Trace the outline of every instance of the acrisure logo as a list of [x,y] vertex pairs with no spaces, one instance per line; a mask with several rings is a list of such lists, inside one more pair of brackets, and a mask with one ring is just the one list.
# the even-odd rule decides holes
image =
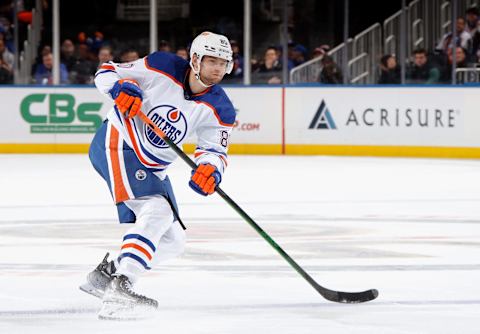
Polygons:
[[69,94],[32,94],[27,96],[21,101],[20,108],[21,116],[26,122],[30,124],[30,133],[95,133],[102,123],[102,117],[98,113],[102,107],[102,103],[91,103],[93,102],[79,104],[75,111],[75,99],[73,95]]
[[320,105],[311,122],[309,126],[309,129],[336,129],[336,126],[332,116],[326,105],[324,100],[322,100]]

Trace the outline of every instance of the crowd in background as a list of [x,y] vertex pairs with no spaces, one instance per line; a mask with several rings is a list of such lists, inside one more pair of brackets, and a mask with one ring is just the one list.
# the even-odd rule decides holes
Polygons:
[[[102,32],[95,32],[92,37],[88,37],[84,32],[80,32],[75,40],[69,39],[62,40],[60,55],[60,79],[62,84],[92,84],[98,67],[105,62],[111,61],[118,62],[130,62],[145,56],[134,48],[130,47],[120,51],[113,50],[109,42],[104,40]],[[260,84],[282,84],[282,46],[268,46],[260,58],[253,57],[251,62],[252,82]],[[290,43],[288,47],[288,71],[310,59],[321,56],[324,67],[328,68],[327,60],[331,59],[326,55],[330,46],[324,45],[315,49],[309,57],[306,47],[300,44]],[[44,45],[32,69],[32,75],[36,84],[51,84],[52,80],[53,54],[50,45]],[[225,77],[225,83],[242,83],[244,72],[244,58],[238,42],[231,39],[234,66],[231,74]],[[186,60],[190,59],[188,46],[183,46],[173,49],[168,41],[162,39],[159,43],[159,51],[166,52],[172,52]],[[335,75],[323,75],[324,80],[334,80],[336,84],[341,82],[341,75],[338,71]]]
[[[414,50],[411,56],[411,62],[407,68],[406,77],[408,83],[430,84],[443,83],[450,83],[452,79],[452,73],[453,59],[455,58],[456,68],[467,68],[476,67],[480,62],[480,10],[476,7],[471,7],[466,11],[465,16],[456,18],[456,32],[455,41],[453,41],[453,33],[450,32],[444,35],[433,50],[427,50],[422,48]],[[395,55],[387,54],[382,57],[380,63],[381,75],[378,83],[383,84],[399,84],[401,80],[400,67]]]
[[[15,53],[13,37],[11,17],[10,12],[11,8],[11,4],[2,2],[0,4],[0,83],[8,84],[13,83],[14,67],[14,51]],[[19,19],[20,20],[24,19],[24,16],[20,12]]]
[[[455,55],[457,68],[462,68],[476,66],[480,61],[480,41],[479,10],[475,6],[467,10],[464,17],[459,17],[456,22],[456,38],[453,42],[452,33],[445,34],[434,49],[428,50],[422,48],[414,50],[407,62],[406,83],[423,83],[430,84],[451,82],[453,57],[452,46],[456,45]],[[121,62],[130,62],[144,56],[134,47],[128,47],[122,50],[113,49],[111,44],[100,30],[89,34],[80,31],[74,38],[64,39],[61,43],[61,51],[60,80],[62,84],[93,84],[95,72],[102,63],[110,61]],[[291,42],[288,45],[287,66],[289,71],[311,59],[318,58],[319,74],[316,82],[324,84],[343,84],[343,74],[341,69],[328,54],[330,45],[321,45],[310,50],[302,44]],[[252,83],[261,84],[281,84],[283,67],[282,58],[282,46],[272,45],[266,48],[260,56],[253,55],[251,62],[251,73]],[[0,7],[0,83],[7,84],[13,83],[14,56],[14,48],[12,35],[11,8],[5,5]],[[32,83],[43,85],[52,84],[52,76],[53,58],[51,46],[43,44],[31,71]],[[401,74],[399,62],[394,54],[385,54],[379,61],[379,84],[401,84]],[[232,39],[234,68],[231,74],[226,76],[225,83],[242,83],[245,65],[240,43]],[[188,61],[189,55],[188,45],[173,49],[168,40],[160,40],[159,51],[173,52]],[[19,13],[20,24],[30,22],[32,17]]]

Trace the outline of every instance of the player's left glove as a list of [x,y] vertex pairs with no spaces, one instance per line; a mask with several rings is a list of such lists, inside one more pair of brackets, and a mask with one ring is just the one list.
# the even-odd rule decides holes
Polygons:
[[202,195],[205,196],[212,194],[215,190],[215,188],[221,181],[221,175],[218,171],[213,165],[207,164],[200,164],[197,169],[192,171],[192,175],[189,185],[193,190]]
[[111,96],[114,100],[117,107],[127,118],[132,118],[139,112],[142,105],[143,93],[141,89],[136,81],[131,79],[121,79],[116,82],[109,92]]

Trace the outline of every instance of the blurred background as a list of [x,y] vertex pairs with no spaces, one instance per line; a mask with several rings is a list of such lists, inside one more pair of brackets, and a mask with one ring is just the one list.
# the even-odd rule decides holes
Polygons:
[[[478,0],[374,0],[362,1],[340,0],[237,0],[228,2],[217,0],[84,0],[79,2],[55,0],[0,0],[0,95],[4,120],[9,126],[0,130],[0,153],[85,153],[94,134],[113,103],[99,94],[93,83],[96,71],[103,62],[130,62],[156,51],[171,52],[188,60],[190,43],[202,30],[223,34],[230,39],[234,54],[234,69],[221,83],[236,109],[237,114],[228,153],[253,154],[303,154],[480,158],[480,124],[478,84],[480,80],[480,33]],[[196,143],[193,137],[183,149],[192,152]]]
[[45,0],[1,0],[0,21],[1,84],[91,84],[98,65],[105,61],[128,62],[157,50],[175,53],[187,59],[190,41],[201,31],[208,30],[227,35],[231,40],[235,55],[235,67],[233,73],[225,79],[225,84],[297,84],[301,83],[338,84],[467,84],[479,81],[480,32],[478,27],[479,11],[476,0],[393,0],[389,1],[309,0],[238,0],[226,2],[218,0],[84,0],[80,2]]

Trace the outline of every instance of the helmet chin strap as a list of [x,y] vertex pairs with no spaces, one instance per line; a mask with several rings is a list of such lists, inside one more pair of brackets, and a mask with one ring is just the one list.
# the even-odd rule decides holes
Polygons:
[[212,86],[213,86],[213,84],[209,85],[205,84],[202,80],[201,81],[200,74],[196,72],[193,73],[195,73],[195,77],[197,80],[203,87],[208,88]]
[[200,63],[200,59],[199,58],[197,62],[198,66],[198,72],[194,67],[192,61],[190,62],[190,66],[195,75],[196,80],[205,88],[208,88],[214,85],[215,84],[208,85],[203,82],[200,77],[200,67],[201,67]]

